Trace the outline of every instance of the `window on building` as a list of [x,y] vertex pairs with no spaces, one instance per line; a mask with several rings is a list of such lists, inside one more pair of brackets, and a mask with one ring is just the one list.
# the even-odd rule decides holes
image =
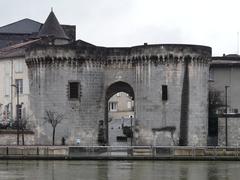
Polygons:
[[127,103],[127,108],[130,109],[132,108],[132,103],[133,102],[129,101]]
[[79,82],[69,82],[69,98],[72,99],[78,99],[80,96],[80,86]]
[[23,71],[23,62],[21,61],[16,61],[15,64],[15,72],[18,73],[22,73]]
[[16,79],[15,82],[17,90],[19,94],[23,94],[23,79]]
[[167,85],[162,85],[162,100],[164,101],[168,100],[168,89]]
[[109,102],[109,111],[117,111],[117,102]]
[[6,105],[5,104],[4,109],[2,113],[3,117],[2,115],[2,120],[5,121],[9,120],[11,118],[10,115],[11,110],[10,107],[11,109],[10,103]]
[[9,75],[10,77],[11,69],[11,62],[7,61],[4,65],[4,67],[5,75]]
[[9,96],[11,91],[10,88],[11,86],[10,81],[10,77],[6,76],[8,77],[5,77],[5,96]]

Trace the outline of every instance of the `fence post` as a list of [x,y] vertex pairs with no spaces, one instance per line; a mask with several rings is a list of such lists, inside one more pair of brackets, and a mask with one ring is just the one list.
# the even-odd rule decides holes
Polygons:
[[107,146],[107,156],[111,156],[111,146]]
[[39,157],[39,147],[37,145],[37,154]]
[[175,146],[173,147],[172,148],[172,157],[176,156],[175,155],[175,148],[177,146]]
[[156,155],[156,147],[154,146],[152,146],[153,150],[152,148],[152,154],[154,158]]
[[192,157],[196,156],[195,155],[194,150],[194,145],[192,145]]

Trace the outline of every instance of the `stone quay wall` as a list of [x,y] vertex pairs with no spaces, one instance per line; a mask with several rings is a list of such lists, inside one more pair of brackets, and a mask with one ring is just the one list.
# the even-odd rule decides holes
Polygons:
[[228,148],[206,147],[172,147],[145,146],[123,147],[95,146],[94,147],[72,146],[0,146],[0,159],[3,160],[5,159],[10,160],[76,160],[74,159],[81,160],[169,160],[190,160],[199,161],[206,160],[210,161],[214,160],[229,161],[240,161],[240,150],[237,148]]

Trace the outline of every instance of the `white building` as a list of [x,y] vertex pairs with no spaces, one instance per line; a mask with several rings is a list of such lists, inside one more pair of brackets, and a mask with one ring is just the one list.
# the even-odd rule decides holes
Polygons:
[[[224,145],[233,146],[238,146],[240,143],[240,77],[240,56],[235,54],[231,55],[225,55],[218,57],[213,57],[213,59],[210,68],[210,80],[209,85],[211,89],[218,92],[223,106],[218,108],[216,122],[211,124],[212,125],[215,127],[209,127],[210,131],[212,129],[214,133],[211,135],[215,136],[215,145],[226,146]],[[226,112],[226,106],[227,108],[227,115]],[[227,128],[225,127],[227,122]],[[227,145],[226,143],[227,140]]]
[[[0,128],[1,134],[9,134],[0,136],[0,144],[16,144],[16,137],[15,139],[17,120],[17,109],[16,107],[19,102],[20,108],[18,113],[20,121],[20,127],[22,122],[27,121],[26,128],[31,130],[31,136],[25,135],[25,144],[33,144],[34,139],[33,132],[38,132],[41,130],[36,130],[36,125],[35,118],[31,110],[29,99],[30,95],[29,90],[29,85],[30,83],[28,77],[28,68],[25,61],[26,52],[26,48],[39,41],[46,38],[50,38],[54,37],[55,33],[60,34],[64,34],[64,38],[54,38],[52,42],[58,44],[62,42],[75,41],[75,33],[76,27],[68,25],[59,25],[59,24],[53,12],[52,11],[44,24],[29,19],[25,19],[0,27],[0,98]],[[54,26],[58,26],[58,28],[54,28]],[[65,34],[64,31],[68,32]],[[2,130],[7,129],[9,130]]]
[[0,53],[0,81],[2,82],[0,85],[0,110],[1,114],[0,118],[0,122],[9,121],[14,121],[16,116],[17,94],[17,86],[19,90],[19,102],[22,106],[21,114],[19,115],[25,118],[31,114],[29,111],[29,101],[28,103],[29,90],[28,69],[25,62],[25,58],[24,49],[30,42],[24,43],[18,45],[18,49],[16,52],[15,45],[1,50]]

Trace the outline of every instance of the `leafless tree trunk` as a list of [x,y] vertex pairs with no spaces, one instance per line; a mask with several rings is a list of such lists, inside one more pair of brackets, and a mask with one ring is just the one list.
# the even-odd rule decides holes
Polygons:
[[44,118],[45,122],[49,123],[52,127],[53,128],[52,135],[52,145],[55,145],[55,134],[57,125],[60,124],[63,119],[64,115],[63,117],[63,114],[55,112],[50,110],[46,110],[45,112],[45,116]]
[[55,145],[55,131],[56,127],[53,127],[52,140],[52,145]]

